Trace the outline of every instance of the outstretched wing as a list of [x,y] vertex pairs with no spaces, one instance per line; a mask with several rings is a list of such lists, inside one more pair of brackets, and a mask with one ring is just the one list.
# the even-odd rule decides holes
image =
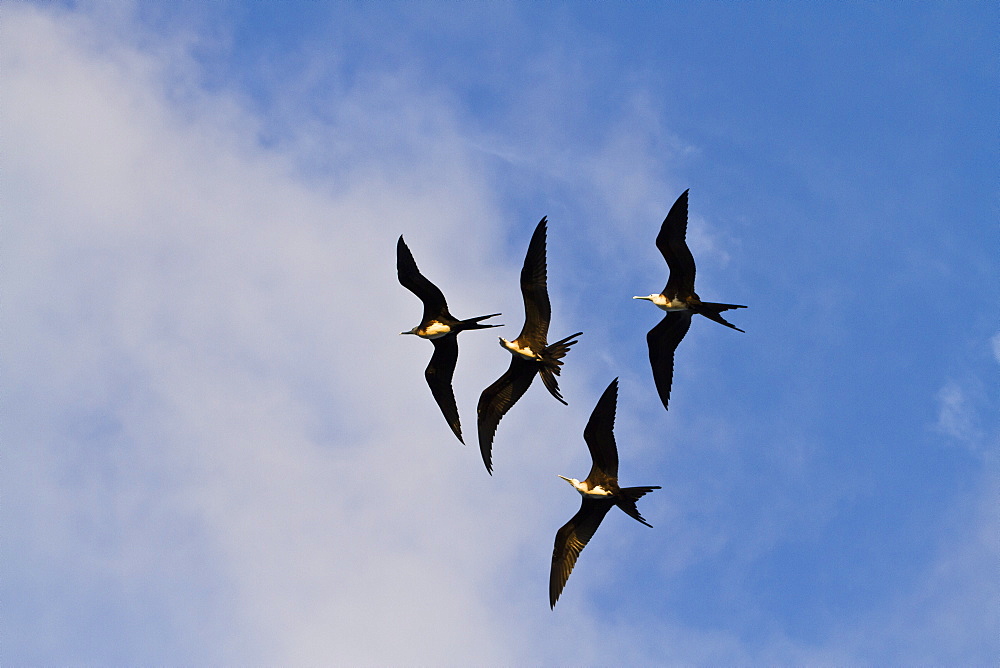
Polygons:
[[434,347],[434,352],[425,371],[425,377],[433,395],[446,420],[459,441],[464,444],[461,432],[460,420],[452,386],[452,380],[458,356],[457,334],[453,333],[432,340]]
[[520,276],[520,281],[525,310],[525,322],[517,341],[529,344],[533,350],[539,351],[546,346],[548,328],[551,316],[551,309],[547,289],[546,250],[546,230],[547,220],[544,216],[536,227],[529,244]]
[[610,478],[616,480],[618,475],[619,460],[613,431],[614,427],[618,389],[618,380],[616,377],[608,386],[598,401],[584,430],[584,438],[592,455],[593,465],[587,480],[600,485],[605,479]]
[[647,340],[652,371],[656,388],[664,408],[668,409],[673,373],[674,353],[677,347],[689,329],[692,315],[690,311],[672,311],[667,313],[660,323],[653,327],[647,334]]
[[606,499],[595,499],[583,498],[580,510],[556,533],[549,582],[550,607],[554,607],[582,550],[587,544],[614,503]]
[[508,370],[482,393],[477,408],[477,422],[479,442],[482,458],[487,469],[492,475],[492,465],[491,456],[493,439],[500,420],[508,411],[526,392],[536,373],[537,368],[536,364],[517,356],[512,356]]
[[694,294],[695,275],[696,271],[694,259],[686,243],[686,233],[688,218],[688,190],[685,190],[675,202],[669,211],[656,238],[656,245],[668,265],[670,272],[663,294],[679,294],[685,297]]
[[400,236],[397,243],[397,274],[400,284],[415,294],[423,303],[424,307],[422,322],[437,318],[448,312],[445,298],[441,290],[420,273],[415,261],[402,236]]

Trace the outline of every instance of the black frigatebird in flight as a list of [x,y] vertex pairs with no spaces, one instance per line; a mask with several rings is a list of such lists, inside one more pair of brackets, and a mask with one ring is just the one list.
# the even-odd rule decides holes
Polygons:
[[549,582],[550,607],[554,607],[581,552],[588,543],[611,508],[616,505],[629,516],[647,526],[651,526],[639,513],[635,501],[660,486],[652,486],[621,488],[618,484],[619,459],[613,432],[618,390],[617,377],[607,388],[599,400],[584,431],[584,436],[594,463],[587,478],[582,482],[573,478],[559,477],[571,484],[582,496],[581,509],[556,533]]
[[696,268],[694,260],[685,240],[688,218],[688,190],[685,190],[671,207],[656,238],[656,243],[670,270],[667,283],[661,294],[632,297],[636,299],[648,300],[667,313],[664,318],[648,332],[647,339],[650,361],[656,387],[664,408],[668,408],[673,372],[674,352],[690,327],[692,314],[700,314],[714,321],[740,332],[745,331],[728,322],[721,315],[722,311],[747,307],[742,305],[702,302],[694,290]]
[[582,333],[578,332],[552,344],[546,344],[551,311],[547,288],[546,253],[546,229],[547,219],[543,216],[532,235],[520,276],[520,281],[525,311],[525,323],[518,337],[511,342],[500,336],[500,344],[512,354],[509,369],[482,393],[477,407],[479,444],[485,467],[492,475],[492,442],[500,420],[527,390],[536,374],[540,375],[545,386],[553,397],[565,405],[567,403],[560,394],[556,377],[560,372],[563,358]]
[[397,273],[400,284],[418,296],[423,303],[423,313],[420,325],[400,334],[413,334],[432,341],[435,350],[425,371],[425,377],[433,395],[450,427],[459,440],[464,444],[458,412],[452,386],[452,380],[458,356],[457,334],[464,330],[502,326],[494,324],[481,324],[482,320],[500,315],[500,313],[459,320],[450,314],[445,298],[441,290],[421,274],[401,235],[397,243]]

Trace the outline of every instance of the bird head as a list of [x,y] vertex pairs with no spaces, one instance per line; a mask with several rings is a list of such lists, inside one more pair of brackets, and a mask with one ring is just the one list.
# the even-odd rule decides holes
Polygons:
[[559,477],[564,480],[570,484],[575,488],[577,488],[580,483],[581,482],[574,478],[568,478],[560,475],[556,476]]

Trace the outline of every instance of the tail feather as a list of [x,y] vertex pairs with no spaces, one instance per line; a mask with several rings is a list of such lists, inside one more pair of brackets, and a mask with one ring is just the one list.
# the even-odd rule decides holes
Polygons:
[[745,332],[741,329],[730,323],[720,315],[724,311],[747,307],[743,305],[739,305],[707,302],[701,302],[695,311],[711,320],[740,332]]
[[739,305],[722,303],[706,302],[701,302],[698,304],[702,307],[709,307],[714,311],[719,312],[733,309],[746,308],[748,307],[744,305]]
[[452,329],[463,330],[481,329],[504,326],[500,324],[486,324],[479,322],[482,320],[502,315],[499,313],[480,316],[459,321]]
[[555,399],[565,405],[569,405],[562,396],[558,386],[556,376],[559,372],[558,366],[551,368],[544,366],[539,369],[539,374],[545,387]]
[[641,515],[638,510],[636,504],[637,500],[654,489],[660,489],[660,486],[646,486],[640,487],[619,488],[620,497],[616,503],[621,510],[634,519],[647,526],[653,528]]
[[[558,366],[562,364],[561,360],[568,352],[570,347],[579,341],[575,339],[583,334],[578,332],[554,343],[550,344],[544,348],[541,355],[545,364]],[[557,369],[554,373],[558,373]]]
[[570,347],[577,342],[576,337],[581,336],[583,332],[578,332],[547,346],[542,352],[542,365],[539,371],[543,384],[553,397],[565,405],[568,405],[560,393],[556,376],[560,374],[560,368],[563,363],[562,358],[566,356]]

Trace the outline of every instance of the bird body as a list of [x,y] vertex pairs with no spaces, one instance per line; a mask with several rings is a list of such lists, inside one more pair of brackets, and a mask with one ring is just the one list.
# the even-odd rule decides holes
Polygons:
[[458,356],[457,336],[461,331],[502,326],[495,324],[485,324],[480,321],[500,315],[499,313],[460,320],[451,315],[444,296],[440,289],[421,274],[410,251],[400,235],[397,244],[397,274],[399,282],[422,300],[423,312],[421,322],[410,330],[401,333],[401,335],[411,334],[431,341],[434,345],[434,352],[425,371],[425,378],[437,403],[454,434],[464,444],[459,416],[452,386],[452,380]]
[[585,481],[559,476],[575,488],[582,496],[580,510],[558,531],[555,538],[549,582],[550,607],[554,607],[580,554],[612,507],[616,506],[634,519],[647,526],[651,526],[638,511],[635,501],[660,486],[650,486],[622,488],[618,484],[618,454],[613,432],[619,383],[617,377],[609,385],[599,400],[584,431],[584,437],[593,460],[591,471]]
[[636,296],[632,299],[648,300],[662,310],[667,311],[681,311],[690,309],[689,303],[676,297],[668,297],[662,293],[660,294],[652,294],[648,296]]
[[419,325],[406,332],[401,332],[401,334],[413,334],[426,339],[433,340],[447,335],[453,330],[449,324],[436,320],[432,320],[424,324]]
[[500,336],[501,345],[507,349],[513,354],[517,355],[527,360],[541,361],[542,357],[531,349],[529,345],[521,345],[517,339],[509,341]]
[[663,319],[647,333],[647,341],[655,385],[664,408],[668,408],[672,382],[674,354],[677,347],[689,329],[692,315],[698,314],[737,331],[744,332],[723,318],[721,312],[747,307],[742,305],[708,302],[703,302],[694,290],[696,269],[694,260],[686,242],[686,233],[688,218],[688,190],[684,190],[669,211],[656,238],[656,245],[669,267],[669,277],[666,285],[661,293],[633,297],[633,299],[648,300],[666,313]]
[[500,345],[512,354],[508,370],[482,392],[477,408],[477,423],[480,449],[487,471],[492,474],[492,442],[500,420],[525,393],[536,375],[541,376],[543,384],[556,400],[566,404],[559,390],[557,379],[565,356],[582,331],[549,345],[547,339],[551,310],[547,289],[546,248],[546,230],[547,220],[544,216],[536,227],[529,244],[520,276],[520,282],[525,311],[525,323],[517,338],[509,341],[500,336]]
[[589,496],[596,497],[607,496],[615,494],[612,490],[606,489],[599,484],[592,487],[586,480],[582,482],[574,478],[567,478],[560,475],[559,477],[571,484],[585,499]]

